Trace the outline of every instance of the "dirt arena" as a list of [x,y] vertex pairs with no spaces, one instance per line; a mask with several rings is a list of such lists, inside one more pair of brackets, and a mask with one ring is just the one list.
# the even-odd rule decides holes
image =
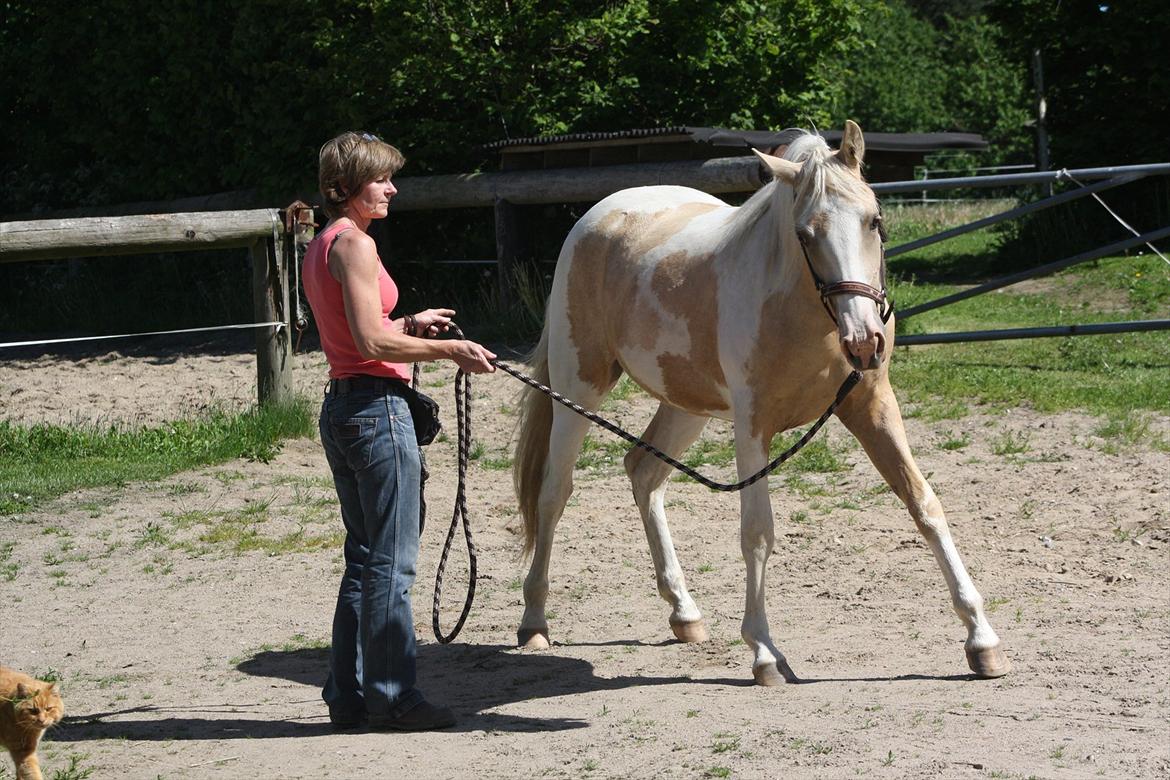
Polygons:
[[[768,569],[772,635],[804,682],[770,690],[751,685],[750,654],[739,635],[745,576],[737,538],[739,499],[676,481],[666,503],[681,561],[712,638],[701,645],[675,643],[616,447],[599,446],[577,474],[575,494],[557,533],[549,604],[553,649],[539,654],[513,648],[521,607],[518,521],[507,463],[517,382],[501,374],[474,380],[474,427],[481,448],[468,479],[481,578],[473,613],[455,644],[437,645],[429,627],[434,575],[454,495],[454,442],[430,446],[429,516],[413,599],[420,642],[420,685],[431,699],[452,705],[461,720],[453,731],[428,734],[331,733],[319,695],[340,561],[335,500],[317,441],[291,440],[270,463],[237,461],[140,484],[71,493],[18,517],[0,517],[0,664],[61,676],[69,718],[41,746],[46,775],[73,767],[66,777],[171,778],[541,777],[562,778],[787,778],[1170,777],[1170,458],[1164,449],[1101,438],[1101,421],[1087,415],[978,409],[958,420],[907,420],[917,459],[944,503],[956,541],[1012,659],[1013,673],[996,681],[972,680],[964,663],[962,626],[951,610],[942,576],[906,514],[838,422],[825,427],[829,442],[850,469],[771,477],[778,543]],[[254,394],[254,357],[229,347],[172,353],[139,350],[20,357],[0,362],[0,418],[17,421],[155,423],[213,405],[245,407]],[[467,575],[460,544],[443,593],[445,629],[457,616]],[[296,379],[300,391],[318,398],[325,370],[320,352],[297,356]],[[653,410],[646,396],[609,403],[608,415],[639,430]],[[452,371],[445,367],[423,375],[453,431]],[[1155,434],[1170,439],[1170,418],[1150,416]],[[728,426],[712,424],[703,436],[726,442]],[[732,465],[709,471],[729,478]]]

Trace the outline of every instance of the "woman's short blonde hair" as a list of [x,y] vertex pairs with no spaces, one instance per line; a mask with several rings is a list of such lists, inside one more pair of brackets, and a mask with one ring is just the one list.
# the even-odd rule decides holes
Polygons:
[[319,155],[319,187],[323,200],[323,207],[329,218],[337,218],[344,215],[346,201],[367,184],[384,176],[393,176],[403,165],[406,159],[397,148],[368,133],[351,131],[343,133],[327,142],[321,147]]

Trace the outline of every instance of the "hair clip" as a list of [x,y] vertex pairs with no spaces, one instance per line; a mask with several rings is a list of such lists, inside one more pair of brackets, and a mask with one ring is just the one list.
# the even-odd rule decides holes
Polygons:
[[357,134],[361,139],[365,141],[381,142],[381,139],[377,136],[373,134],[364,131]]

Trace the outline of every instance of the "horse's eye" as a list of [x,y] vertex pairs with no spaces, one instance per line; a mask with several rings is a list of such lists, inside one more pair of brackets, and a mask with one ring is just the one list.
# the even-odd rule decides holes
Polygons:
[[884,242],[887,236],[883,220],[880,214],[873,218],[870,227],[871,230],[878,232],[880,240]]

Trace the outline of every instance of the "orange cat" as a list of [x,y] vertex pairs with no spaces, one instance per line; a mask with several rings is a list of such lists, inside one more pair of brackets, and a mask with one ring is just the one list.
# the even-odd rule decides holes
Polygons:
[[0,666],[0,744],[10,752],[16,765],[17,780],[43,780],[35,750],[42,735],[46,729],[60,721],[64,712],[63,703],[56,683],[48,683]]

